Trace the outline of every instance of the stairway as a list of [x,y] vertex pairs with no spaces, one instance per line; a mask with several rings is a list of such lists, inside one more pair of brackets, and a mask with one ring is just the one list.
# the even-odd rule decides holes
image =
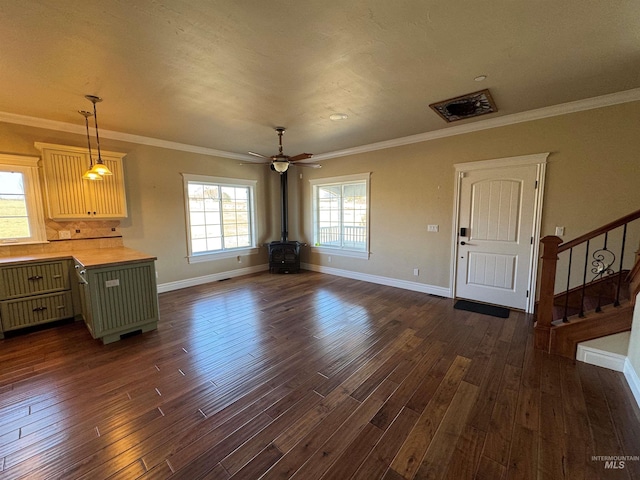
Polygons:
[[[629,224],[640,218],[640,210],[564,244],[560,238],[553,236],[542,238],[543,249],[540,294],[540,299],[536,313],[535,338],[535,347],[562,356],[575,359],[578,343],[631,330],[635,299],[640,289],[640,255],[627,255],[627,265],[631,262],[632,267],[623,268],[625,248]],[[554,294],[557,273],[567,285],[577,285],[558,294]],[[558,260],[562,254],[564,272],[557,272]],[[579,282],[575,278],[575,269],[580,272]]]

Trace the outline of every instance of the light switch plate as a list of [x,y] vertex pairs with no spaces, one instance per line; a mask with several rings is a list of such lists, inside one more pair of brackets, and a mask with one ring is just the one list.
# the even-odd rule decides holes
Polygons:
[[437,225],[429,224],[427,230],[429,232],[438,232],[439,230],[439,225]]
[[105,287],[107,288],[116,287],[120,285],[119,279],[111,279],[113,280],[109,280],[105,281]]
[[555,235],[558,236],[562,236],[564,235],[565,227],[561,226],[556,226],[555,229]]

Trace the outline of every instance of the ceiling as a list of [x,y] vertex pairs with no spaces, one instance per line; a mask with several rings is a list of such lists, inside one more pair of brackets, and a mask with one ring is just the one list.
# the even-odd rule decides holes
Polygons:
[[[91,108],[84,94],[102,96],[97,115],[102,129],[242,154],[251,151],[272,155],[278,150],[274,126],[285,125],[284,152],[292,156],[304,151],[320,154],[384,141],[640,87],[640,9],[636,0],[597,1],[593,0],[476,1],[452,2],[429,0],[347,0],[335,3],[324,0],[112,0],[108,2],[80,0],[0,1],[0,112],[82,125],[85,121],[76,111]],[[448,124],[429,108],[429,104],[486,88],[490,90],[499,112]],[[331,121],[330,114],[347,113],[347,120]],[[488,77],[480,83],[473,79],[481,74]]]

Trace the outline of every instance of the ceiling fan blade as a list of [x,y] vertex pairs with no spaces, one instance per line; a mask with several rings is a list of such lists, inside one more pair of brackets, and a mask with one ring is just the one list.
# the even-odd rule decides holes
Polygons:
[[314,155],[310,153],[302,153],[295,156],[289,158],[290,163],[291,162],[295,162],[297,161],[311,158]]
[[246,163],[241,163],[238,165],[245,166],[256,166],[271,165],[272,162],[248,162]]
[[266,156],[261,154],[249,151],[248,154],[258,157],[263,158],[269,160],[271,160],[271,157]]
[[299,167],[303,167],[318,168],[322,168],[322,165],[318,164],[306,163],[293,163],[291,164]]

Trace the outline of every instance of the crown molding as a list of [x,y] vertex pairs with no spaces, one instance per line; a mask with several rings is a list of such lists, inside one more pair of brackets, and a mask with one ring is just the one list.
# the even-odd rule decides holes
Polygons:
[[313,161],[317,161],[380,150],[417,143],[475,132],[505,126],[583,111],[637,101],[640,101],[640,88],[633,89],[592,98],[570,102],[528,111],[489,119],[429,132],[346,149],[322,154],[314,155]]
[[[312,160],[314,162],[428,141],[443,138],[541,119],[626,103],[640,101],[640,88],[628,90],[600,96],[503,116],[438,130],[366,145],[315,155]],[[230,152],[149,137],[108,130],[100,130],[101,137],[131,143],[231,159],[255,162],[255,158],[249,155]],[[16,124],[82,135],[86,134],[84,126],[5,112],[0,112],[0,122]]]
[[[249,155],[241,154],[181,143],[143,136],[108,130],[100,129],[100,137],[131,143],[187,152],[238,160],[255,161],[254,157]],[[84,126],[57,121],[4,112],[0,112],[0,122],[16,124],[81,135],[85,135],[86,130]]]

